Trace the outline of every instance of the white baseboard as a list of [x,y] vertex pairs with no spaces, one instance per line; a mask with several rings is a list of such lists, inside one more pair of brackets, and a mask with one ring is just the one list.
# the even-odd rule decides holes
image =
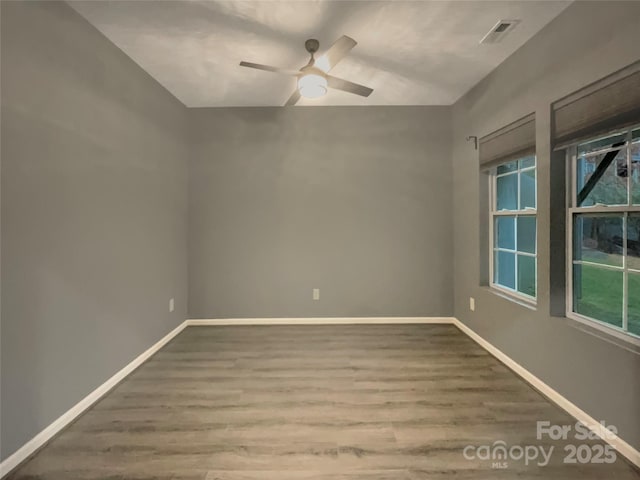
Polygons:
[[[53,422],[0,464],[0,478],[7,474],[41,447],[60,431],[75,419],[179,333],[187,326],[259,325],[320,325],[343,324],[453,324],[513,371],[578,420],[588,426],[599,424],[596,420],[480,336],[454,317],[328,317],[326,318],[291,318],[193,319],[186,320],[79,402]],[[614,446],[618,452],[640,467],[640,452],[618,436],[604,440]]]
[[139,366],[154,354],[187,326],[188,322],[184,321],[177,327],[106,381],[30,440],[0,464],[0,477],[6,475],[40,448],[60,431],[74,420]]
[[234,325],[319,325],[342,324],[451,324],[455,321],[453,317],[316,317],[314,318],[248,318],[226,319],[190,319],[186,321],[188,326],[211,326]]
[[[592,417],[569,400],[544,382],[483,338],[456,318],[454,318],[453,324],[496,358],[552,401],[576,419],[588,427],[599,425],[599,421]],[[606,442],[613,446],[618,452],[634,464],[640,467],[640,452],[617,435],[607,438],[603,438],[597,428],[590,428]]]

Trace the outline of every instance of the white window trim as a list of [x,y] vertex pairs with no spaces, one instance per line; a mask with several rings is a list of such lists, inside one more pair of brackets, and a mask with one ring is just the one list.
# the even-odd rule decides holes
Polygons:
[[[587,325],[612,336],[635,345],[640,345],[640,336],[628,331],[628,284],[627,277],[628,273],[640,273],[640,270],[629,268],[626,264],[626,255],[623,255],[623,265],[619,267],[584,261],[573,261],[573,219],[575,214],[582,213],[623,213],[625,218],[629,212],[640,212],[640,205],[632,205],[631,184],[631,175],[627,175],[627,205],[598,205],[583,207],[576,207],[577,191],[576,173],[578,154],[577,156],[577,144],[568,147],[566,151],[567,165],[567,180],[570,186],[567,190],[566,243],[567,256],[566,261],[566,317]],[[619,327],[581,314],[574,311],[573,280],[573,268],[574,264],[592,265],[602,268],[623,272],[623,326]],[[632,131],[636,130],[639,126],[634,126],[626,129],[615,131],[603,137],[613,136],[618,133],[627,132],[626,143],[628,172],[631,172],[630,157],[628,146],[632,139]],[[623,221],[623,253],[627,251],[627,223]],[[606,147],[596,151],[589,152],[589,156],[605,153],[614,149]]]
[[[497,174],[497,167],[493,168],[489,176],[489,193],[490,197],[489,206],[489,283],[490,289],[492,289],[501,296],[519,303],[523,302],[529,307],[536,307],[537,303],[538,281],[538,263],[537,259],[538,251],[537,239],[538,229],[537,221],[538,187],[537,157],[534,155],[534,165],[530,167],[520,168],[519,162],[517,170],[501,174]],[[531,296],[514,289],[512,289],[494,282],[494,256],[496,251],[504,251],[516,254],[515,271],[516,281],[517,283],[518,266],[517,255],[532,256],[535,260],[535,274],[536,296]],[[532,216],[536,218],[536,226],[535,253],[521,252],[514,250],[496,247],[494,243],[495,229],[495,218],[501,216]],[[536,178],[535,200],[536,208],[528,208],[521,210],[497,210],[497,178],[510,175],[517,175],[518,181],[518,205],[520,202],[520,192],[521,172],[526,172],[535,170]],[[514,234],[514,238],[517,243],[517,230]]]

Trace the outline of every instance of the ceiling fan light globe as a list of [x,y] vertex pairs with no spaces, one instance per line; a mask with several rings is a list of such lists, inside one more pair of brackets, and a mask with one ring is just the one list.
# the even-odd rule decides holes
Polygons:
[[306,98],[317,98],[323,96],[327,93],[327,80],[323,76],[315,74],[307,74],[299,78],[298,83],[298,88],[301,95]]

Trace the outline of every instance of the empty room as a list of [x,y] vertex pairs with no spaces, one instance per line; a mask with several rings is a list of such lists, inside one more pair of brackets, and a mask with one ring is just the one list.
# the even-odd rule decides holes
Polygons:
[[13,480],[640,480],[640,1],[122,0],[0,0],[0,374],[0,479]]

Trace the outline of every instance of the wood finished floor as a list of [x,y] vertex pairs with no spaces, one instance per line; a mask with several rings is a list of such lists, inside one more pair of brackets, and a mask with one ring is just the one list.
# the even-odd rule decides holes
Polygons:
[[[570,425],[576,421],[557,408],[454,327],[449,325],[330,325],[326,326],[257,326],[189,327],[8,478],[13,479],[71,480],[75,479],[290,480],[368,480],[601,479],[614,480],[640,479],[640,474],[622,459],[610,465],[563,465],[563,442],[535,440],[537,419]],[[510,460],[508,469],[492,469],[490,461],[464,460],[463,449],[466,445],[490,445],[501,439],[509,445],[555,445],[555,452],[546,468]]]

